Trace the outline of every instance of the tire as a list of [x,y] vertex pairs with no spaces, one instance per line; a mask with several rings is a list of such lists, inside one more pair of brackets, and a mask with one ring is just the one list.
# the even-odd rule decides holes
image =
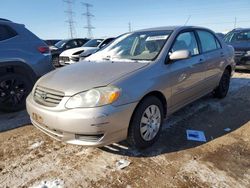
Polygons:
[[[134,113],[130,122],[128,133],[128,136],[127,140],[130,146],[140,149],[146,148],[152,145],[159,137],[161,130],[164,117],[163,110],[164,112],[162,103],[157,97],[151,96],[146,98],[139,104]],[[146,116],[150,115],[152,115],[151,119]],[[158,118],[155,117],[158,115]],[[151,136],[147,135],[151,134]]]
[[219,85],[214,91],[214,95],[216,98],[220,98],[221,99],[225,97],[226,97],[227,94],[229,89],[231,75],[230,77],[230,71],[227,69],[226,69],[223,74],[220,81]]
[[26,98],[31,91],[32,90],[33,82],[28,79],[28,78],[21,74],[15,73],[8,73],[0,77],[0,111],[9,112],[13,112],[21,110],[25,108],[25,104]]

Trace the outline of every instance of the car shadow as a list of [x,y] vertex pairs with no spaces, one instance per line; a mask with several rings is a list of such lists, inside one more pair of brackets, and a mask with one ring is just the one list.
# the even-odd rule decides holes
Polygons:
[[0,132],[2,132],[17,128],[26,125],[31,124],[30,119],[26,110],[24,110],[22,111],[10,113],[6,113],[0,112]]
[[[250,89],[250,78],[232,78],[230,90],[228,96],[221,100],[213,98],[210,94],[187,106],[173,114],[165,121],[160,138],[158,140],[152,147],[142,150],[130,148],[125,141],[100,148],[101,150],[119,155],[138,157],[150,157],[183,150],[196,147],[211,141],[234,131],[250,121],[250,99],[249,95]],[[206,142],[202,142],[187,140],[186,130],[196,130],[203,131],[206,138]]]

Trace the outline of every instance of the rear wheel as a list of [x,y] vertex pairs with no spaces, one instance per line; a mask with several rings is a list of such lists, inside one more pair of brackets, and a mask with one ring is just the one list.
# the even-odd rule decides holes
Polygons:
[[20,110],[25,108],[25,102],[26,98],[32,89],[32,82],[27,78],[24,75],[16,73],[7,73],[6,75],[0,76],[0,109],[1,111],[12,112]]
[[130,123],[128,135],[128,139],[127,140],[131,146],[138,148],[145,148],[150,146],[158,139],[161,129],[163,121],[163,106],[160,100],[153,96],[151,97],[145,98],[139,105],[134,113]]
[[227,69],[226,69],[223,74],[220,81],[219,86],[215,89],[214,94],[214,96],[218,98],[222,98],[226,97],[227,94],[229,89],[231,75],[230,77],[230,71]]

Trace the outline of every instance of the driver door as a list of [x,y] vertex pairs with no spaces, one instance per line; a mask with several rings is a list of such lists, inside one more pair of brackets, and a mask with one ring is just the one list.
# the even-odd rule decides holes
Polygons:
[[182,107],[188,103],[191,102],[201,96],[203,91],[204,86],[205,74],[205,63],[203,55],[200,52],[195,34],[193,31],[187,31],[179,34],[175,40],[169,53],[179,50],[189,50],[191,54],[191,57],[187,59],[177,60],[169,63],[170,75],[172,86],[172,93],[170,102],[171,108],[174,111]]

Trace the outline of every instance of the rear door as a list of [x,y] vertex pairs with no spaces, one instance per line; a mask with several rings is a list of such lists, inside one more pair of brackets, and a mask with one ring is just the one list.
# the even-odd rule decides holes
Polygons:
[[206,86],[205,90],[207,91],[211,90],[215,88],[219,82],[221,75],[221,68],[222,66],[225,62],[224,56],[225,56],[223,49],[219,41],[215,35],[209,31],[205,30],[196,30],[201,45],[201,49],[204,56],[206,62],[205,67],[206,65],[206,70],[205,74],[206,78]]
[[180,33],[175,40],[169,53],[180,50],[189,50],[191,54],[191,57],[187,59],[179,60],[172,62],[170,62],[169,67],[171,70],[172,96],[171,99],[171,107],[173,111],[179,108],[192,101],[201,95],[202,91],[203,91],[205,75],[204,74],[204,58],[202,54],[200,54],[199,46],[198,45],[197,38],[194,31],[190,30],[185,32]]

